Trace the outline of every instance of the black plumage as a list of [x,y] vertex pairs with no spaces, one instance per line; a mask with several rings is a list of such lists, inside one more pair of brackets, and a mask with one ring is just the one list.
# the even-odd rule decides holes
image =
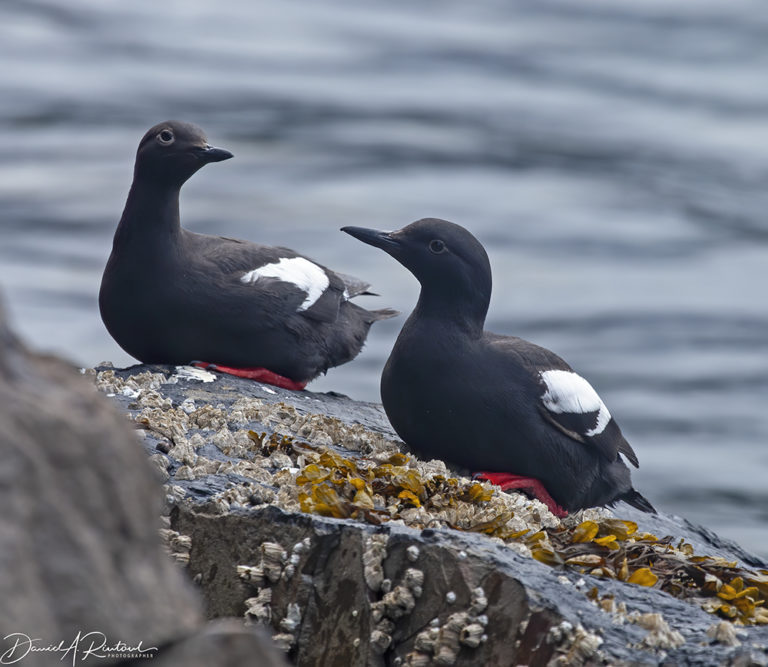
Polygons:
[[190,232],[180,226],[179,195],[182,185],[203,165],[233,157],[230,152],[209,146],[201,129],[189,123],[170,121],[153,126],[141,140],[137,153],[132,186],[114,238],[113,248],[103,275],[99,299],[102,318],[111,335],[125,351],[145,363],[182,364],[197,360],[233,367],[263,368],[302,384],[329,369],[353,359],[361,350],[371,323],[396,314],[389,309],[370,311],[351,303],[350,298],[366,292],[366,283],[334,272],[287,248],[262,246],[252,242]]
[[392,233],[347,226],[343,231],[390,254],[412,272],[422,285],[417,306],[403,327],[381,377],[382,402],[392,426],[408,445],[424,456],[441,458],[474,471],[505,472],[539,480],[557,503],[569,511],[624,500],[645,511],[654,511],[649,502],[632,487],[630,472],[621,455],[637,467],[637,457],[595,390],[552,351],[518,338],[483,331],[491,294],[491,267],[485,250],[473,235],[459,225],[436,219],[423,219]]

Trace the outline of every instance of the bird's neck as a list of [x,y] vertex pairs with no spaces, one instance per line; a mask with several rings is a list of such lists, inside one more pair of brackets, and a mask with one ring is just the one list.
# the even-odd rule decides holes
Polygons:
[[436,326],[443,330],[447,330],[475,339],[482,337],[485,320],[489,304],[489,298],[482,294],[466,294],[456,293],[446,294],[442,292],[437,294],[422,288],[417,305],[408,322],[413,326],[429,322],[430,327]]
[[160,185],[154,182],[134,179],[126,203],[115,237],[115,242],[140,243],[151,243],[155,245],[176,240],[181,232],[179,208],[179,196],[180,188],[166,184]]

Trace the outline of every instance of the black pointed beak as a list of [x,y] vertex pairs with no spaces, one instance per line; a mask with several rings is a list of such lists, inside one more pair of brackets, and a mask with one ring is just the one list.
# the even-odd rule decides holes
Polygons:
[[393,232],[388,232],[359,227],[349,226],[341,228],[340,230],[352,236],[365,243],[381,249],[390,254],[394,253],[401,248],[401,244],[399,240],[393,236]]
[[196,150],[197,156],[206,163],[223,161],[235,157],[231,152],[224,149],[211,146],[207,144],[206,145]]

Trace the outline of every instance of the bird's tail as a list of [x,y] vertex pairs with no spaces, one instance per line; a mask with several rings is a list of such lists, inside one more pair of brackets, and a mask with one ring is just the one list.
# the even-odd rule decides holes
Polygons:
[[632,487],[630,490],[618,498],[618,500],[622,500],[636,508],[648,513],[656,514],[657,512],[650,502],[641,494]]
[[377,321],[394,317],[400,314],[400,312],[396,310],[389,308],[385,308],[376,310],[368,311],[371,316],[372,314],[372,321]]

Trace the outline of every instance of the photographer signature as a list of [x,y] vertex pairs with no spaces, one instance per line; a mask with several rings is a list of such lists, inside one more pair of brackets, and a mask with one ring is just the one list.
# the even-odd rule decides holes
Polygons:
[[68,645],[64,639],[56,644],[45,644],[41,638],[34,638],[24,633],[12,633],[4,637],[4,641],[9,642],[10,647],[0,655],[0,664],[7,665],[18,663],[31,653],[60,653],[60,661],[71,658],[73,666],[90,658],[152,658],[158,647],[144,647],[142,641],[135,645],[131,645],[121,640],[109,645],[107,637],[103,632],[93,631],[85,633],[79,630],[74,639]]

